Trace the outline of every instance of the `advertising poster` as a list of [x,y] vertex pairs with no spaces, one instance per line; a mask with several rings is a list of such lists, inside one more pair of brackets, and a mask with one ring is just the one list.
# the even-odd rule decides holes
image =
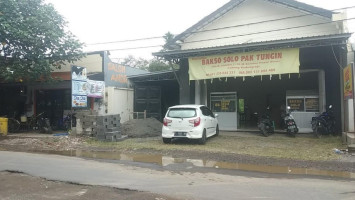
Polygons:
[[344,80],[344,98],[345,100],[354,98],[353,97],[353,69],[352,64],[349,64],[348,66],[344,68],[343,72]]
[[87,82],[88,87],[87,94],[88,97],[101,98],[103,98],[105,91],[105,83],[104,81],[100,81],[88,80]]
[[72,107],[75,108],[80,108],[87,107],[87,93],[88,89],[87,80],[87,75],[86,68],[84,67],[74,66],[73,65],[71,69],[72,79]]
[[88,83],[84,81],[82,81],[72,80],[72,94],[75,95],[85,95],[83,96],[87,95],[88,91]]
[[72,96],[72,107],[81,108],[87,107],[87,96],[73,95]]

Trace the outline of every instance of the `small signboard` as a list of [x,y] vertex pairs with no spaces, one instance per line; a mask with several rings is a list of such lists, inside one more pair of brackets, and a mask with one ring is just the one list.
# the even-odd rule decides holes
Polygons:
[[87,96],[76,95],[72,95],[72,107],[81,108],[87,107]]
[[304,111],[304,98],[288,98],[287,101],[287,105],[291,107],[289,108],[293,111]]
[[72,94],[79,95],[87,95],[88,91],[88,83],[86,81],[82,81],[72,80]]
[[87,96],[90,97],[98,98],[102,98],[104,97],[105,89],[105,82],[103,81],[99,81],[89,80],[87,81],[88,85]]

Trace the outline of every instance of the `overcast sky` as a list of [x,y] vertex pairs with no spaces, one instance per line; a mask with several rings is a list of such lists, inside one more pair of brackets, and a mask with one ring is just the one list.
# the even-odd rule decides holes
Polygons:
[[[57,10],[69,23],[68,25],[71,32],[77,36],[79,40],[87,44],[86,51],[101,50],[111,50],[111,58],[122,58],[130,54],[137,57],[151,58],[151,53],[159,51],[162,47],[136,49],[134,50],[117,50],[120,49],[161,45],[165,42],[161,39],[143,40],[132,42],[107,44],[103,45],[89,45],[97,43],[117,41],[162,36],[169,31],[175,35],[182,32],[197,22],[229,1],[230,0],[98,0],[46,0],[46,2],[52,3]],[[355,6],[355,0],[298,0],[314,6],[332,10],[351,6]],[[348,18],[355,18],[355,8],[347,9]],[[355,19],[348,22],[351,33],[355,31]],[[354,42],[354,35],[351,40]]]

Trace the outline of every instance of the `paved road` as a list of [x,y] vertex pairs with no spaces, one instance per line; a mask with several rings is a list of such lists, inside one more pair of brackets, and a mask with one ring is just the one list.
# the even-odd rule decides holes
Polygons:
[[0,171],[10,170],[23,172],[33,176],[45,178],[50,180],[67,181],[75,183],[117,187],[163,194],[182,199],[250,199],[319,199],[323,200],[328,199],[355,199],[355,180],[350,180],[338,179],[336,180],[289,176],[262,176],[258,175],[254,176],[250,176],[245,174],[225,173],[216,173],[216,171],[197,171],[191,172],[183,170],[168,170],[170,166],[166,166],[159,169],[155,168],[135,166],[114,162],[107,162],[55,155],[36,154],[15,152],[0,151]]

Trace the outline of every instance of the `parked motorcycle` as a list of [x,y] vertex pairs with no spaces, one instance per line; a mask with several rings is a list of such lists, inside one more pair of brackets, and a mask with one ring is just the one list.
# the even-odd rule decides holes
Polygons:
[[288,135],[292,137],[295,137],[299,130],[297,126],[293,116],[291,114],[290,106],[288,106],[285,114],[283,118],[284,120],[285,129],[286,129]]
[[49,118],[45,117],[42,115],[40,115],[42,116],[37,119],[37,124],[38,130],[42,133],[51,134],[53,132],[51,127]]
[[76,120],[75,113],[70,113],[66,115],[61,119],[57,120],[53,123],[52,128],[54,130],[62,130],[69,131],[73,125],[74,128],[76,124]]
[[270,119],[270,109],[271,108],[267,107],[266,113],[262,115],[261,116],[258,121],[258,127],[262,134],[266,137],[273,133],[274,133],[275,128],[274,123],[274,121]]
[[323,113],[316,117],[312,117],[312,121],[311,121],[313,133],[314,133],[316,137],[320,138],[322,135],[329,134],[336,135],[335,130],[335,121],[334,114],[332,109],[332,105],[330,105],[327,111]]

